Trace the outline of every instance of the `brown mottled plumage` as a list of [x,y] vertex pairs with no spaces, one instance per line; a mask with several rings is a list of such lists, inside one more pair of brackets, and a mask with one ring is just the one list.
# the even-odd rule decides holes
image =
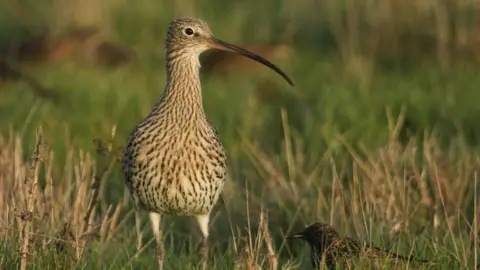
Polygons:
[[208,228],[209,216],[221,193],[227,173],[227,162],[224,150],[215,129],[208,121],[203,109],[201,87],[199,76],[199,55],[207,49],[214,48],[238,53],[262,63],[273,69],[293,85],[288,77],[280,69],[264,59],[250,52],[215,38],[207,24],[199,19],[191,18],[179,18],[170,23],[165,44],[167,82],[166,87],[160,99],[146,118],[136,126],[129,137],[122,156],[122,167],[126,184],[137,207],[146,210],[149,214],[156,240],[157,260],[162,269],[164,256],[160,223],[161,215],[195,216],[203,235],[201,250],[203,268],[206,268]]
[[336,269],[336,264],[344,263],[346,267],[351,268],[352,263],[352,259],[361,257],[377,265],[382,265],[388,262],[392,266],[397,265],[402,262],[408,262],[411,264],[415,264],[419,263],[425,265],[433,262],[417,259],[412,256],[402,256],[387,250],[370,246],[366,244],[362,244],[358,241],[347,237],[341,237],[335,229],[329,225],[322,223],[314,223],[301,232],[288,237],[294,239],[303,239],[307,241],[311,248],[311,254],[312,266],[316,269],[320,269],[322,257],[325,257],[325,262],[327,269]]

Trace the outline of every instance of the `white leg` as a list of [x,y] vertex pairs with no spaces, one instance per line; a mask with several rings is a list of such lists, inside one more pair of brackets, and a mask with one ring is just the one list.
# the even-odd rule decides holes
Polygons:
[[160,227],[161,215],[157,213],[151,212],[149,212],[149,216],[152,226],[153,233],[156,241],[156,257],[158,264],[159,270],[163,269],[164,250],[163,247],[162,230],[161,232]]
[[135,220],[137,236],[137,251],[138,251],[143,247],[142,238],[143,238],[141,224],[141,215],[140,210],[137,210],[136,208],[135,215]]
[[200,215],[196,216],[196,219],[199,225],[200,230],[202,234],[202,240],[200,244],[199,250],[199,254],[200,256],[202,269],[206,269],[207,265],[208,257],[208,240],[209,230],[208,226],[209,220],[209,214],[205,215]]

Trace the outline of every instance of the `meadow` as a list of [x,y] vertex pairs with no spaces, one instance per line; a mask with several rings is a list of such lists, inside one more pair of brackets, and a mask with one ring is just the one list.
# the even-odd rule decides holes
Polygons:
[[[253,48],[283,69],[296,83],[292,88],[270,70],[252,62],[239,62],[233,58],[216,66],[203,59],[202,82],[205,111],[219,133],[228,155],[229,175],[222,197],[211,216],[211,269],[310,269],[309,249],[306,243],[287,240],[286,236],[318,221],[332,224],[341,234],[402,253],[440,262],[433,269],[474,269],[480,262],[480,187],[477,172],[480,167],[480,71],[480,6],[474,1],[449,0],[437,1],[392,0],[384,1],[290,0],[240,1],[236,3],[218,0],[182,1],[70,0],[7,0],[0,3],[0,220],[0,269],[156,269],[153,235],[145,213],[142,220],[142,239],[137,239],[132,201],[125,188],[118,157],[129,133],[159,99],[165,85],[163,42],[168,24],[173,18],[186,15],[199,17],[207,21],[217,37],[238,45]],[[197,269],[196,249],[201,234],[192,218],[166,217],[163,221],[166,256],[165,269]],[[21,46],[21,42],[46,33],[49,42],[73,27],[94,27],[100,33],[87,45],[77,40],[67,45],[82,48],[67,57],[58,57],[66,46],[40,50],[41,45]],[[101,54],[91,49],[99,39],[122,45],[134,56],[120,65],[105,65]],[[28,52],[36,57],[22,57],[21,52]]]

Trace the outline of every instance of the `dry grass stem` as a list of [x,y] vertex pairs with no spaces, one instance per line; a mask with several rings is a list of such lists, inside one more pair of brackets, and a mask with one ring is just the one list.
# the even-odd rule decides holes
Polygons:
[[[85,249],[93,240],[98,239],[97,243],[104,245],[114,240],[120,226],[125,223],[124,218],[131,217],[131,213],[122,214],[122,204],[107,204],[104,197],[99,192],[100,183],[106,180],[116,158],[111,153],[112,145],[99,149],[98,161],[97,165],[88,154],[71,150],[67,156],[67,161],[63,172],[58,173],[54,172],[55,155],[51,152],[47,152],[40,128],[36,140],[35,148],[31,161],[26,164],[23,160],[23,152],[20,137],[12,133],[9,140],[0,139],[0,207],[5,210],[0,217],[0,227],[7,229],[0,231],[1,240],[15,239],[18,234],[18,248],[20,255],[20,268],[25,269],[41,256],[52,256],[56,268],[61,268],[74,265],[85,256]],[[100,203],[105,206],[103,210],[97,211],[103,207],[98,207]],[[42,163],[45,170],[39,170]],[[63,175],[62,180],[58,179],[58,175]]]
[[33,236],[34,230],[35,208],[38,179],[38,172],[41,160],[41,150],[43,142],[42,139],[42,132],[41,127],[37,132],[35,147],[32,158],[30,167],[27,175],[24,181],[25,188],[27,189],[26,200],[27,209],[21,213],[17,219],[19,223],[20,231],[19,237],[20,243],[20,251],[21,257],[20,270],[26,270],[29,263],[29,257],[33,249],[34,241]]

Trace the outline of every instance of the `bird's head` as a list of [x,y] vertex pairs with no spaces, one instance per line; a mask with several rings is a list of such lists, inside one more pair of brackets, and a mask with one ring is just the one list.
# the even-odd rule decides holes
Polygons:
[[306,241],[311,245],[317,247],[323,247],[328,246],[335,239],[339,237],[339,236],[335,229],[329,225],[324,223],[317,222],[317,223],[312,224],[307,227],[302,231],[289,236],[287,237],[290,239],[302,239]]
[[214,36],[207,23],[200,19],[187,17],[181,17],[172,21],[169,26],[165,45],[168,57],[186,56],[191,57],[198,58],[200,54],[209,49],[216,49],[240,54],[258,62],[272,69],[284,78],[289,84],[293,86],[293,82],[282,70],[272,63],[262,57],[242,48],[218,39]]

